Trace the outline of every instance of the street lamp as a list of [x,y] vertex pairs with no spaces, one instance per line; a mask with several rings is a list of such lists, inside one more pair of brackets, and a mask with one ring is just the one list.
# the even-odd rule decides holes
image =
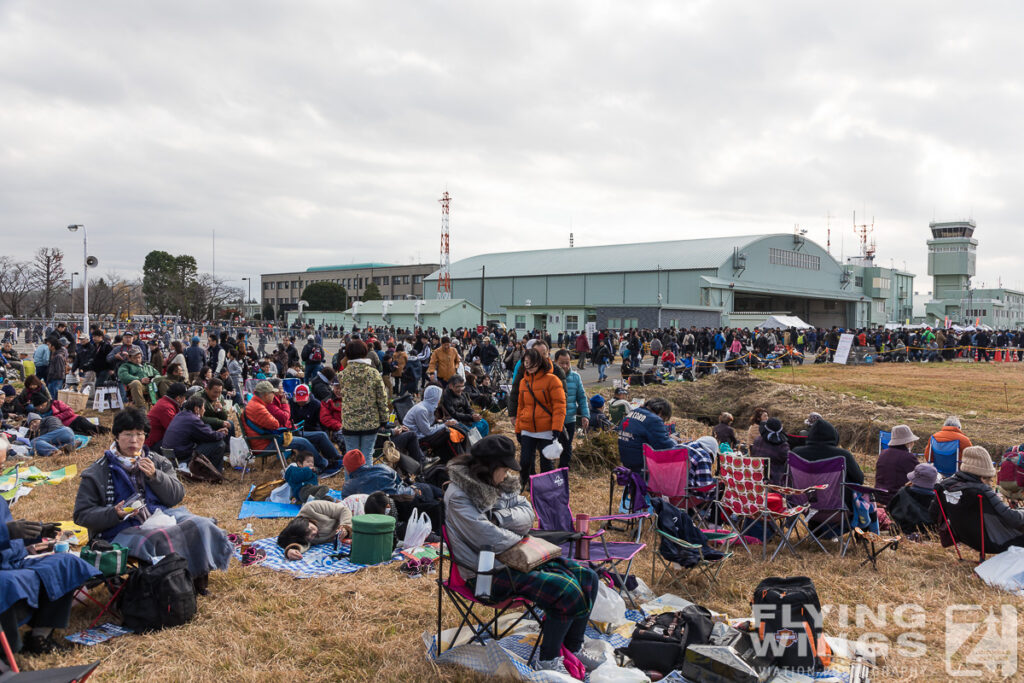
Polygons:
[[82,331],[88,338],[89,332],[88,284],[88,271],[89,267],[96,267],[99,261],[94,257],[88,255],[87,234],[85,226],[81,224],[71,224],[66,227],[70,232],[74,233],[81,229],[83,233],[83,269],[82,273],[83,291],[83,326]]

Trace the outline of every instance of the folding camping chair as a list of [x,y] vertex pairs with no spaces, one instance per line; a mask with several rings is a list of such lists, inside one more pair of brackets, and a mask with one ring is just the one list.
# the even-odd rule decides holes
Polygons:
[[879,435],[879,441],[878,454],[881,454],[882,451],[888,448],[891,437],[891,432],[889,431],[880,430]]
[[886,550],[891,548],[895,550],[902,539],[898,536],[883,537],[876,533],[857,527],[854,530],[854,536],[864,549],[867,557],[859,566],[862,567],[869,562],[871,563],[873,568],[877,571],[877,559],[880,554]]
[[644,444],[643,448],[648,494],[650,498],[664,495],[672,505],[692,512],[698,527],[707,525],[707,514],[712,511],[717,482],[701,487],[689,488],[690,460],[690,449],[685,446],[673,449],[659,450],[652,449],[649,444]]
[[29,672],[21,673],[6,635],[0,630],[0,646],[5,661],[0,663],[0,681],[7,683],[84,683],[99,665],[100,659],[88,664],[46,669],[39,669]]
[[[287,459],[291,453],[291,449],[282,447],[279,439],[275,434],[259,435],[252,437],[247,434],[245,427],[246,418],[244,412],[244,407],[235,405],[235,407],[239,422],[241,435],[249,450],[249,455],[245,464],[241,467],[240,485],[244,485],[244,477],[248,467],[248,462],[261,461],[261,465],[265,468],[267,458],[277,458],[283,472],[287,467]],[[269,444],[263,448],[254,448],[254,441],[269,439]]]
[[[438,562],[437,643],[437,655],[440,656],[445,651],[442,639],[442,620],[443,598],[447,597],[456,608],[460,616],[460,621],[448,650],[455,645],[464,628],[468,628],[472,634],[469,643],[477,642],[485,646],[485,639],[501,640],[529,614],[539,624],[542,620],[541,614],[530,600],[523,597],[514,597],[498,602],[485,601],[476,597],[473,590],[466,582],[461,575],[458,561],[453,552],[447,537],[447,528],[442,526]],[[509,625],[503,629],[498,621],[512,608],[523,608],[524,612]],[[486,620],[474,611],[477,607],[494,610],[491,618]],[[533,660],[540,642],[538,636],[531,653],[529,662]],[[444,560],[447,553],[449,557],[449,569],[447,578],[444,573]]]
[[[750,549],[742,536],[756,524],[761,522],[763,560],[767,560],[768,528],[779,536],[779,545],[772,557],[776,556],[782,547],[786,547],[796,556],[796,551],[788,539],[798,524],[802,524],[807,529],[802,517],[810,506],[783,507],[782,511],[773,511],[768,506],[768,491],[792,493],[797,490],[766,484],[765,475],[768,465],[768,458],[761,458],[735,453],[730,450],[719,454],[720,478],[725,485],[721,500],[715,501],[715,505],[723,520],[739,537],[740,542],[750,555]],[[737,528],[731,518],[733,514],[749,520],[742,529]]]
[[[681,582],[694,571],[707,578],[709,589],[717,583],[719,573],[726,560],[732,557],[732,551],[722,551],[722,557],[718,559],[709,559],[704,557],[701,545],[686,541],[671,534],[661,528],[659,513],[672,504],[661,499],[653,499],[651,503],[652,524],[656,539],[660,538],[661,542],[656,550],[652,548],[652,565],[651,586],[665,579],[676,564],[681,570],[673,573],[669,586]],[[674,545],[685,551],[690,551],[696,555],[696,564],[686,566],[664,556],[663,550],[672,550]],[[709,542],[731,542],[736,540],[737,534],[730,532],[710,532],[702,531]],[[656,577],[659,563],[662,567],[661,577]]]
[[408,393],[404,393],[392,399],[392,405],[397,421],[399,424],[403,423],[405,417],[408,412],[415,404],[414,397]]
[[[948,533],[951,543],[942,543],[943,547],[953,546],[960,560],[964,559],[960,551],[958,542],[956,536],[945,512],[942,497],[937,487],[934,492],[944,527]],[[979,564],[985,561],[986,557],[984,545],[985,534],[984,529],[984,496],[977,494],[978,504],[981,545],[979,552]]]
[[[574,516],[569,505],[569,489],[568,468],[559,468],[544,473],[532,475],[530,479],[531,502],[537,518],[539,530],[575,532]],[[646,547],[646,543],[609,541],[605,537],[605,528],[581,537],[580,541],[561,544],[564,557],[604,566],[618,579],[620,586],[625,586],[625,576],[629,575],[634,558]],[[626,521],[635,519],[638,523],[637,541],[642,533],[642,520],[649,517],[649,513],[645,511],[626,515],[591,516],[589,522]],[[625,573],[619,573],[618,564],[626,562]],[[600,541],[600,546],[591,542],[596,539]],[[576,552],[572,552],[575,544]]]
[[939,442],[933,435],[930,439],[930,461],[935,467],[938,472],[944,477],[948,477],[954,474],[959,470],[960,464],[960,442],[956,440],[945,442]]
[[[107,613],[120,619],[117,607],[117,602],[127,583],[128,576],[138,568],[130,565],[125,572],[118,574],[97,576],[89,580],[73,594],[73,600],[85,606],[91,604],[100,608],[100,612],[89,624],[87,629],[94,628]],[[104,585],[109,595],[106,600],[97,599],[91,591]]]

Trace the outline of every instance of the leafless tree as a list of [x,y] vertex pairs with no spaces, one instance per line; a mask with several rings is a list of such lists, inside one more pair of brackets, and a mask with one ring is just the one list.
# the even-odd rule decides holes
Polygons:
[[29,312],[25,309],[31,304],[33,287],[32,276],[32,268],[30,264],[17,261],[7,256],[0,256],[0,310],[15,317]]
[[42,247],[37,250],[31,265],[31,277],[34,288],[40,291],[40,305],[41,313],[46,317],[53,315],[56,296],[63,287],[67,277],[63,263],[64,255],[60,248]]

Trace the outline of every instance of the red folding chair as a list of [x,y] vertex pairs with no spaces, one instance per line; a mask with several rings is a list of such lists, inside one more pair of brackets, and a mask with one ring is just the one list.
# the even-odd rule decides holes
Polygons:
[[[116,604],[127,583],[127,578],[135,568],[131,567],[125,573],[112,576],[100,576],[89,580],[73,594],[74,601],[86,606],[90,604],[100,607],[100,612],[90,623],[87,628],[94,628],[107,613],[120,619]],[[91,591],[104,585],[108,593],[108,598],[104,600],[97,599]]]
[[65,683],[84,683],[100,664],[99,660],[88,664],[40,670],[25,673],[21,673],[6,635],[0,630],[0,643],[5,661],[0,663],[0,679],[5,683]]
[[[531,616],[539,624],[542,620],[542,616],[531,601],[522,597],[514,597],[498,602],[486,602],[476,597],[473,590],[461,575],[458,561],[455,557],[447,538],[447,529],[442,526],[438,565],[438,587],[436,657],[445,652],[442,641],[442,618],[443,600],[446,596],[455,607],[460,616],[460,621],[451,642],[450,649],[458,639],[464,628],[468,627],[472,635],[468,643],[476,642],[484,646],[486,639],[499,640],[508,634],[527,616]],[[524,609],[523,613],[505,628],[501,628],[498,622],[509,610],[516,608]],[[491,619],[486,619],[475,612],[477,608],[493,610]],[[448,577],[444,576],[444,561],[446,554],[446,547],[450,557]],[[538,636],[528,661],[533,661],[540,641]]]

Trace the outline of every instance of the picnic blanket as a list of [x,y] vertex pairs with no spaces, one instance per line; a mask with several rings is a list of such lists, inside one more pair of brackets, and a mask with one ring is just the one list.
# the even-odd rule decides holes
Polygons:
[[[242,502],[237,519],[254,518],[289,518],[297,516],[301,506],[296,504],[286,503],[278,503],[270,501],[253,501],[248,498]],[[342,497],[340,490],[328,490],[328,495],[337,500],[341,501]],[[250,488],[250,496],[255,487]]]
[[[266,567],[273,570],[292,573],[296,579],[317,578],[356,572],[370,565],[354,564],[348,560],[349,544],[343,542],[336,551],[333,542],[311,546],[307,552],[303,553],[303,559],[298,561],[287,560],[284,556],[284,550],[277,545],[276,538],[265,538],[254,541],[252,545],[265,551],[267,555],[266,559],[257,565],[249,565]],[[380,564],[388,564],[403,559],[401,554],[397,552],[386,562]],[[235,558],[241,561],[240,553],[237,548],[234,552]],[[335,559],[331,557],[337,553],[345,555]]]
[[[438,662],[457,664],[482,673],[535,682],[565,681],[565,676],[546,671],[538,671],[528,664],[527,660],[539,635],[539,625],[528,618],[522,621],[512,633],[497,641],[487,640],[485,646],[469,642],[453,647],[437,657],[437,638],[434,632],[424,632],[423,637],[428,657]],[[585,634],[587,648],[591,651],[601,650],[605,652],[628,645],[632,629],[634,624],[643,621],[645,614],[654,614],[677,609],[692,603],[678,596],[666,594],[641,606],[641,611],[627,609],[625,616],[627,621],[610,633],[599,632],[588,624]],[[864,651],[853,641],[825,636],[834,654],[833,667],[810,675],[781,670],[770,680],[776,683],[851,683],[849,660],[853,660],[855,652],[874,662],[874,655]],[[674,671],[661,680],[672,683],[689,683],[678,671]],[[442,635],[451,639],[456,629],[449,629]],[[460,641],[469,639],[468,629],[464,629]]]
[[58,484],[77,475],[77,465],[73,464],[60,469],[47,472],[42,470],[35,466],[25,467],[19,465],[6,469],[0,477],[0,495],[9,502],[26,493],[19,490],[23,487],[32,487],[42,484]]

